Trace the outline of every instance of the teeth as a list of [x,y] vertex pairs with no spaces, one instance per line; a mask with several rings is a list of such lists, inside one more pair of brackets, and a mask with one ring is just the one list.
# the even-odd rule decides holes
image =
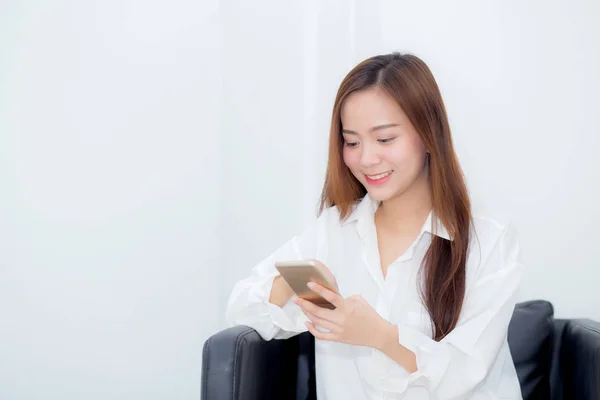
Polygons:
[[373,180],[377,180],[381,179],[385,177],[391,173],[391,171],[389,171],[384,173],[376,175],[367,175],[369,179]]

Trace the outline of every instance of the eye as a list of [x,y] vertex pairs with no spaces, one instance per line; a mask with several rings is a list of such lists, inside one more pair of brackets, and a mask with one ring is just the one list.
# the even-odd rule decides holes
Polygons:
[[345,141],[344,144],[344,146],[352,148],[352,147],[356,147],[358,144],[358,142],[351,142]]
[[383,144],[392,142],[395,138],[396,137],[391,137],[393,138],[388,138],[378,139],[379,144],[380,143],[384,143]]

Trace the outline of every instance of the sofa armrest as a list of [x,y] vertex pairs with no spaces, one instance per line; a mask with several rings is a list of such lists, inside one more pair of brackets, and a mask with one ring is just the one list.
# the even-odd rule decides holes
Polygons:
[[562,379],[563,393],[563,398],[571,400],[585,400],[600,399],[600,322],[584,319],[567,320],[562,338],[560,360],[560,371]]
[[203,363],[201,393],[201,400],[242,400],[291,399],[296,397],[296,367],[298,356],[298,341],[293,339],[264,341],[254,329],[244,326],[237,326],[219,332],[212,336],[205,342],[203,350]]

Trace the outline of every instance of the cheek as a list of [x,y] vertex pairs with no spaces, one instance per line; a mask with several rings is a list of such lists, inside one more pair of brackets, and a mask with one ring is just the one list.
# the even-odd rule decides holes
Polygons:
[[408,167],[413,165],[418,166],[423,164],[425,157],[425,148],[418,143],[408,142],[401,143],[397,146],[393,146],[387,149],[385,157],[387,161],[396,165]]
[[343,155],[342,153],[344,163],[349,169],[353,171],[357,169],[359,167],[360,161],[360,156],[357,151],[351,151],[353,150],[346,147],[343,150]]
[[415,155],[405,146],[395,146],[386,149],[382,157],[386,162],[392,164],[397,167],[402,167],[403,170],[407,165],[411,163],[411,158]]

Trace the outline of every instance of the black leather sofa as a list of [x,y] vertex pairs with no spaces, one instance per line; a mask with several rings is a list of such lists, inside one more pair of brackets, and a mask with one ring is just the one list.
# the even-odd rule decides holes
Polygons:
[[[536,399],[567,400],[600,400],[600,323],[587,319],[555,319],[552,305],[547,301],[536,300],[517,304],[509,328],[508,339],[520,382],[524,400]],[[251,328],[240,326],[227,329],[212,336],[204,343],[201,395],[202,400],[223,400],[316,399],[314,369],[314,338],[307,332],[289,339],[265,341]]]

